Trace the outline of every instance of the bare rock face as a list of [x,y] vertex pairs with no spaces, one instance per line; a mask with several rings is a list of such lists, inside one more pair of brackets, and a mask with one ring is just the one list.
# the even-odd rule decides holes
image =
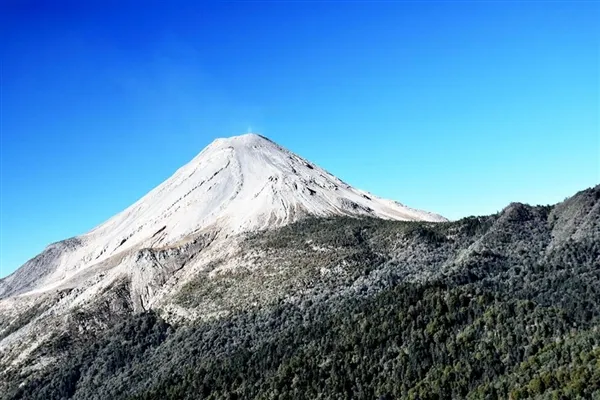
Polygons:
[[[225,139],[217,139],[168,179],[128,208],[86,234],[49,245],[45,250],[9,276],[0,280],[0,368],[19,370],[20,361],[30,355],[48,337],[69,331],[85,334],[99,332],[132,313],[159,308],[176,318],[188,318],[191,311],[177,305],[171,300],[199,276],[205,277],[204,286],[219,292],[218,284],[228,284],[242,264],[243,273],[259,263],[255,260],[248,263],[240,245],[244,237],[252,232],[275,229],[308,217],[361,216],[395,220],[446,221],[442,216],[413,209],[354,188],[317,166],[259,135],[249,134]],[[221,312],[221,303],[228,304],[228,299],[207,302],[206,312]]]
[[71,287],[79,285],[83,277],[88,278],[91,270],[107,263],[132,265],[127,271],[135,285],[143,281],[149,285],[145,294],[135,292],[133,296],[142,296],[135,300],[136,307],[144,307],[142,299],[163,283],[179,267],[162,265],[153,251],[143,249],[174,248],[203,234],[218,234],[220,238],[252,231],[277,228],[309,216],[332,216],[336,215],[365,216],[398,220],[444,221],[444,217],[428,212],[412,209],[394,201],[385,200],[350,186],[326,171],[260,135],[248,134],[229,138],[215,140],[189,163],[178,170],[175,174],[127,209],[86,234],[50,245],[44,252],[28,262],[7,278],[0,280],[0,298],[32,291],[41,292],[60,288],[67,284]]
[[12,274],[4,279],[0,280],[0,298],[32,289],[50,275],[60,268],[60,266],[73,260],[69,256],[83,244],[79,238],[72,238],[51,244],[41,253],[27,262],[20,268]]
[[124,263],[132,266],[130,273],[131,301],[135,312],[145,311],[151,308],[153,299],[165,292],[165,285],[175,274],[189,263],[193,262],[195,257],[204,249],[210,245],[214,237],[209,235],[204,235],[189,242],[176,247],[163,248],[159,249],[145,248],[135,252]]

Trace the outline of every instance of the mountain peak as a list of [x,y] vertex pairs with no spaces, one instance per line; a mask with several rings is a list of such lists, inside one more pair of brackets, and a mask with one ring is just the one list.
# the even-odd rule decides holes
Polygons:
[[228,137],[218,138],[213,141],[209,146],[216,145],[235,145],[233,144],[242,145],[249,145],[263,143],[274,143],[273,141],[264,136],[257,133],[250,132],[244,134]]
[[[382,199],[364,191],[352,187],[326,171],[261,135],[250,133],[228,138],[216,139],[190,162],[178,170],[175,174],[131,206],[88,233],[76,238],[76,247],[69,247],[67,252],[51,258],[54,272],[50,280],[59,280],[124,252],[144,248],[171,247],[204,234],[227,236],[252,231],[276,228],[309,216],[326,217],[338,215],[361,216],[400,220],[445,221],[443,217],[428,212],[412,209],[394,201]],[[35,269],[46,264],[46,257],[35,263]]]

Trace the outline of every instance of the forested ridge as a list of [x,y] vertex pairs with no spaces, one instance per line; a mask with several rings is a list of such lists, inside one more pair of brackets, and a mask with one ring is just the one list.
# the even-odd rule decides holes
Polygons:
[[[183,399],[453,399],[457,398],[480,399],[600,399],[600,186],[583,191],[556,206],[533,207],[515,203],[496,215],[437,224],[344,218],[306,220],[277,230],[249,235],[248,248],[264,250],[264,269],[283,261],[294,267],[279,282],[262,277],[262,287],[251,271],[239,276],[240,283],[220,288],[217,282],[200,278],[183,289],[177,300],[189,307],[196,307],[210,295],[232,310],[227,316],[202,322],[169,324],[153,311],[124,318],[108,331],[86,335],[73,331],[59,333],[32,357],[57,356],[54,362],[39,370],[4,377],[0,396],[7,399]],[[254,305],[231,307],[233,297],[259,299]],[[270,285],[285,288],[262,301],[259,292]],[[280,294],[294,292],[293,300]],[[297,282],[305,283],[295,293]],[[305,255],[314,248],[313,258]]]

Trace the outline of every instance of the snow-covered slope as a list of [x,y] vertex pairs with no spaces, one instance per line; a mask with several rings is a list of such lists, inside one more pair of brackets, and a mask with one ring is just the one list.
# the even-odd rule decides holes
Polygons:
[[12,275],[0,281],[0,298],[32,290],[42,291],[53,288],[81,271],[127,250],[173,246],[191,236],[209,232],[221,236],[282,226],[306,216],[361,215],[400,220],[445,221],[443,217],[428,212],[412,209],[394,201],[382,199],[352,187],[320,168],[260,135],[247,134],[225,139],[216,139],[188,164],[176,171],[174,175],[131,206],[88,233],[50,246],[47,250],[27,263]]

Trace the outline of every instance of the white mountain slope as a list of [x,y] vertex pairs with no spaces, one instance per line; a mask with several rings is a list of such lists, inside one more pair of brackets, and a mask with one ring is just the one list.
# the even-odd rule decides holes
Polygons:
[[407,220],[445,221],[442,216],[410,208],[394,201],[382,199],[352,187],[315,165],[259,135],[247,134],[225,139],[217,139],[171,177],[128,208],[86,234],[50,245],[45,251],[25,264],[13,274],[0,281],[0,298],[26,292],[42,292],[59,287],[77,275],[89,276],[96,266],[105,264],[133,250],[173,247],[194,236],[209,234],[221,238],[239,233],[282,226],[306,216],[363,215],[388,219]]

